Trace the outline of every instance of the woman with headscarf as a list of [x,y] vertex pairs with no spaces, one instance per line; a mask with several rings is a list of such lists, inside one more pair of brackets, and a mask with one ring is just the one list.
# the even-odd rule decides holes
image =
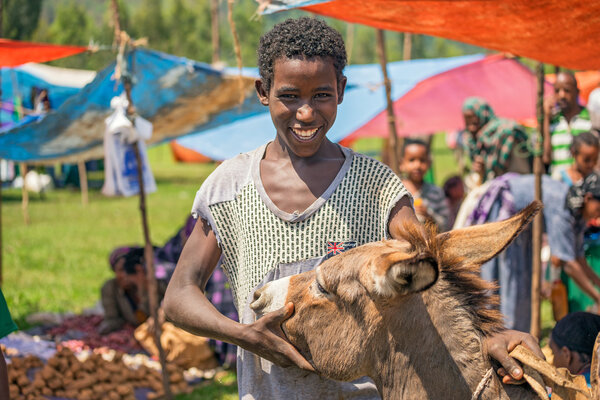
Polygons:
[[472,163],[472,168],[480,177],[480,183],[490,180],[507,172],[514,172],[522,174],[532,173],[532,158],[527,146],[527,136],[523,128],[514,121],[497,117],[491,107],[485,100],[473,96],[465,101],[462,110],[465,122],[466,142]]
[[[600,175],[593,173],[585,178],[581,185],[569,187],[565,184],[544,175],[542,181],[543,218],[554,266],[559,267],[598,305],[600,301],[600,279],[589,266],[585,258],[583,246],[583,237],[586,221],[600,217]],[[505,317],[505,323],[508,328],[529,332],[530,318],[532,247],[532,236],[530,226],[504,251],[481,267],[481,276],[487,280],[499,283],[500,309]],[[492,181],[473,212],[468,218],[467,225],[473,225],[505,219],[515,214],[534,200],[534,176],[508,173]]]

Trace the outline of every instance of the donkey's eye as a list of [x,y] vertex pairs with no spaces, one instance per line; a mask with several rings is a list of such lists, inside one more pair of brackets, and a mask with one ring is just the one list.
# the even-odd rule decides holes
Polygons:
[[327,295],[329,294],[322,286],[318,281],[315,281],[317,286],[317,289],[323,294]]

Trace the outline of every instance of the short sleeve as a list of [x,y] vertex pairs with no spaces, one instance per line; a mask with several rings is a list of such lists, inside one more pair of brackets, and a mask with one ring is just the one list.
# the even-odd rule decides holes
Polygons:
[[0,339],[15,331],[19,329],[18,328],[12,319],[6,302],[1,290],[0,291]]

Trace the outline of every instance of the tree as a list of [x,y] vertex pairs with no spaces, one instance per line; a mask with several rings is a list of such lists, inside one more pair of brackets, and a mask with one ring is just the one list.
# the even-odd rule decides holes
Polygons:
[[0,32],[0,37],[19,40],[30,40],[38,24],[42,4],[42,0],[3,0],[3,17],[2,32]]

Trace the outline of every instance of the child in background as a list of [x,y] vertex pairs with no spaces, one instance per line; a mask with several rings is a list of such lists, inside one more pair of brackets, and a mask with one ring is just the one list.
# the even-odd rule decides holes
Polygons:
[[461,176],[455,175],[446,180],[443,186],[443,190],[446,198],[446,202],[448,209],[448,219],[447,226],[449,231],[453,228],[456,217],[461,206],[465,195],[465,186]]
[[596,338],[600,330],[600,316],[595,314],[584,312],[575,312],[567,315],[556,324],[552,331],[549,344],[553,354],[553,365],[559,368],[567,368],[572,374],[585,376],[589,386],[590,384],[590,369],[594,346]]
[[570,147],[570,151],[574,161],[567,169],[561,169],[557,170],[553,173],[552,177],[571,186],[580,182],[588,175],[593,172],[597,162],[600,150],[600,142],[595,134],[588,132],[584,132],[579,135],[574,137]]
[[402,182],[408,190],[414,197],[414,208],[418,219],[422,222],[429,221],[435,223],[440,231],[445,231],[449,229],[448,224],[448,217],[449,211],[445,199],[444,192],[438,187],[424,181],[424,177],[431,165],[431,159],[428,145],[422,141],[414,139],[406,139],[402,151],[402,160],[400,166],[400,171],[402,175]]

